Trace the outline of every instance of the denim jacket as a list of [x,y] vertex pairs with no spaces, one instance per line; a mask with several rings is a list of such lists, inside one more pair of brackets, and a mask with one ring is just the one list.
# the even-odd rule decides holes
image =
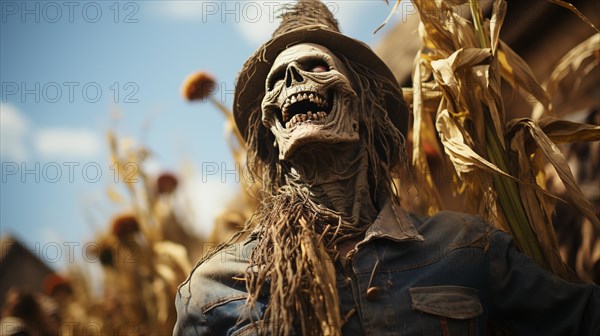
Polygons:
[[[336,264],[337,281],[342,317],[346,317],[342,330],[344,335],[485,335],[489,319],[516,335],[600,335],[600,287],[588,284],[572,284],[564,281],[537,266],[530,258],[516,251],[511,236],[491,227],[479,218],[459,213],[445,212],[423,219],[405,213],[395,206],[387,204],[361,240],[347,265]],[[247,295],[244,277],[255,242],[251,238],[245,242],[233,245],[218,253],[195,269],[185,283],[181,285],[176,300],[178,319],[173,335],[256,335],[257,330],[250,320],[259,321],[265,309],[267,297],[249,311],[243,309]]]

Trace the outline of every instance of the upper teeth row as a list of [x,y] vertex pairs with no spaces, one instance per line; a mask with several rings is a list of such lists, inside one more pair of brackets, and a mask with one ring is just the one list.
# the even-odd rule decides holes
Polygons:
[[313,103],[320,107],[325,107],[327,104],[327,100],[315,94],[311,93],[300,93],[289,96],[286,100],[283,105],[282,112],[284,120],[288,120],[289,118],[288,110],[289,106],[297,102],[308,100]]
[[326,118],[328,114],[326,112],[322,111],[314,113],[309,111],[305,114],[298,114],[293,116],[290,121],[286,122],[286,128],[290,128],[290,127],[302,122],[309,120],[314,120],[316,121],[321,120]]
[[292,104],[300,101],[307,100],[316,104],[320,107],[324,107],[327,103],[326,99],[312,93],[308,94],[309,93],[298,93],[287,98],[284,104],[284,108],[285,108],[287,104],[288,106]]

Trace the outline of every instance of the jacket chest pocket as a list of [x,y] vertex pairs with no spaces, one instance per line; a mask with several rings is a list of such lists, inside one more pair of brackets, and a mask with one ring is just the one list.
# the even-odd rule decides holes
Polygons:
[[430,287],[415,287],[409,289],[411,297],[413,309],[420,312],[420,319],[422,330],[424,335],[440,335],[444,336],[467,335],[478,335],[478,324],[477,317],[482,314],[483,309],[476,290],[471,288],[456,286],[434,286]]

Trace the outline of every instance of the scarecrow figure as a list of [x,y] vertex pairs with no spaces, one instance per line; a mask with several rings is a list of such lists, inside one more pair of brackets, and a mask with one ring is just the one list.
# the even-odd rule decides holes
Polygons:
[[176,301],[178,317],[174,335],[248,335],[253,334],[298,335],[483,335],[490,319],[518,335],[600,335],[600,290],[597,286],[567,283],[539,268],[532,260],[516,251],[510,236],[469,215],[446,212],[427,218],[419,218],[402,211],[392,183],[393,174],[407,164],[403,147],[408,123],[408,110],[396,80],[386,65],[365,44],[340,34],[336,20],[320,1],[301,0],[282,15],[282,23],[271,39],[246,62],[236,85],[234,111],[237,127],[247,143],[249,166],[262,185],[264,194],[261,206],[249,221],[246,235],[205,258],[180,287]]

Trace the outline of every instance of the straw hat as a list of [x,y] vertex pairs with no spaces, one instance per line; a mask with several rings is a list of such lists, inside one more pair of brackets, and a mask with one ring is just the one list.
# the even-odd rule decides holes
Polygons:
[[366,44],[340,33],[338,23],[326,6],[321,1],[313,0],[299,0],[294,7],[286,9],[283,14],[281,23],[274,33],[271,39],[261,46],[246,62],[238,78],[235,90],[233,110],[236,124],[243,137],[247,140],[249,121],[253,114],[258,111],[265,93],[265,80],[274,61],[280,52],[291,46],[302,43],[314,43],[324,46],[336,54],[344,55],[348,59],[366,66],[376,73],[388,79],[395,84],[393,92],[385,96],[388,116],[392,122],[401,133],[406,136],[408,125],[408,106],[404,101],[397,81],[389,68]]

